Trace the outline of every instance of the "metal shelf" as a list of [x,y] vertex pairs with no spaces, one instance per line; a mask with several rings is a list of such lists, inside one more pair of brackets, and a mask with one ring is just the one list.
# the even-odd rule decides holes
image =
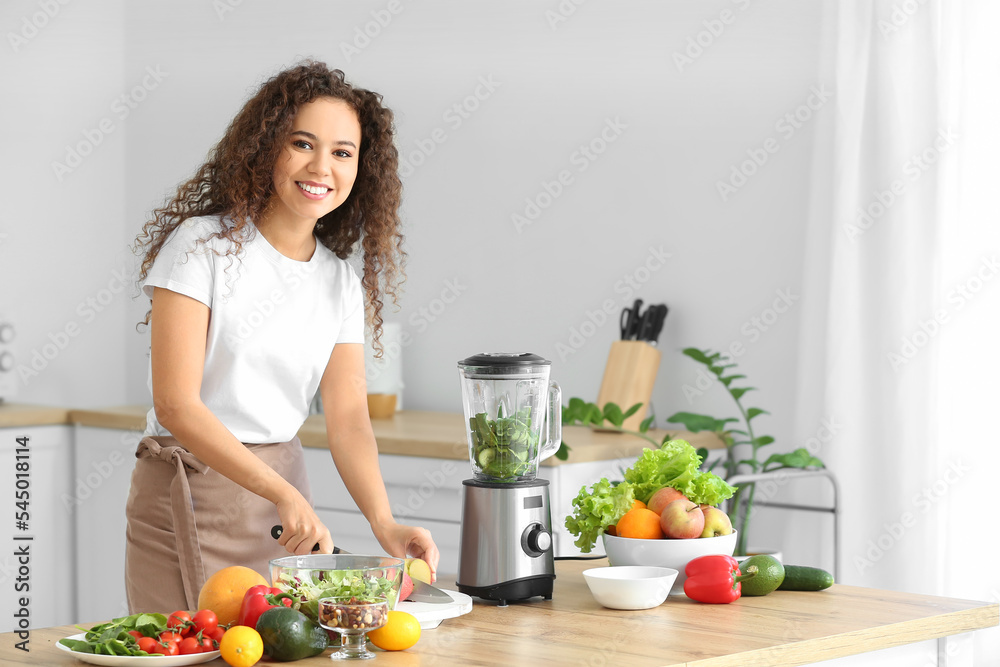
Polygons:
[[[784,509],[828,513],[833,515],[833,549],[834,577],[835,581],[840,581],[839,556],[840,530],[839,486],[833,473],[829,469],[806,470],[785,468],[777,471],[735,475],[725,481],[734,486],[771,480],[780,483],[808,477],[819,477],[827,479],[831,484],[833,491],[833,506],[806,505],[759,500],[755,500],[754,506],[769,507]],[[730,501],[726,501],[725,511],[729,512]]]

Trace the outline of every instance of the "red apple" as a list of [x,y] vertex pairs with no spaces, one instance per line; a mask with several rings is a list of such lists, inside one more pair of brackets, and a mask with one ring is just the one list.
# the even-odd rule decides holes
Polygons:
[[701,508],[705,518],[704,527],[700,537],[712,537],[728,535],[733,532],[731,521],[727,514],[717,507],[702,504]]
[[681,499],[688,500],[685,496],[675,488],[669,487],[662,487],[652,494],[646,507],[660,516],[666,505],[675,500]]
[[413,591],[413,582],[410,576],[405,571],[404,574],[398,598],[398,601],[405,601]]
[[699,505],[683,498],[671,502],[663,509],[660,520],[661,528],[667,538],[682,539],[697,538],[702,534],[705,524],[705,516]]

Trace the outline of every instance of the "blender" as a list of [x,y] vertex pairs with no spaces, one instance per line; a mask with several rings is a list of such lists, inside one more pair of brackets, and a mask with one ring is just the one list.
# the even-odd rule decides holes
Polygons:
[[522,600],[537,596],[551,599],[555,575],[552,543],[548,480],[535,478],[539,462],[555,453],[561,442],[561,389],[549,379],[550,361],[529,353],[482,353],[459,362],[467,438],[473,478],[464,480],[458,586],[461,592],[484,599],[497,600],[502,607],[510,600]]

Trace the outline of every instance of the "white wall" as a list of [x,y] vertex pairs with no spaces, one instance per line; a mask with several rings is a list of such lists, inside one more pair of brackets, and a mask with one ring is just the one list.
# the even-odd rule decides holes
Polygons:
[[[257,82],[301,57],[313,56],[343,68],[353,82],[381,92],[396,113],[403,156],[423,163],[405,177],[404,213],[409,281],[396,320],[413,341],[402,352],[406,408],[460,411],[455,361],[476,351],[527,350],[549,357],[565,395],[595,399],[610,343],[617,337],[617,313],[635,297],[671,306],[661,343],[664,353],[652,405],[661,417],[682,409],[728,415],[736,412],[718,386],[688,400],[682,386],[696,383],[698,367],[678,353],[684,346],[723,348],[742,342],[741,369],[760,390],[751,402],[773,412],[759,426],[791,449],[799,303],[761,332],[751,318],[767,317],[780,289],[798,295],[812,140],[810,120],[792,134],[775,125],[806,102],[819,77],[819,27],[822,4],[789,0],[584,3],[567,19],[550,26],[558,2],[405,2],[391,15],[388,3],[183,1],[138,3],[99,0],[67,4],[22,48],[0,47],[4,89],[15,104],[0,105],[8,157],[1,167],[4,214],[0,221],[0,312],[10,313],[19,329],[19,360],[25,364],[71,321],[81,331],[18,391],[17,401],[87,406],[150,402],[146,386],[148,335],[134,332],[149,303],[119,292],[92,322],[84,322],[76,304],[103,295],[118,267],[135,265],[128,248],[149,212],[193,172]],[[55,177],[51,164],[105,116],[116,128],[63,182]],[[726,202],[716,185],[770,137],[780,149]],[[573,180],[532,223],[518,230],[511,220],[564,169]],[[604,153],[582,170],[577,148],[600,136],[610,119],[623,127]],[[38,1],[17,1],[0,8],[3,32],[15,31],[41,9]],[[358,54],[343,52],[379,16],[390,19]],[[114,97],[134,91],[142,98],[123,120],[111,106]],[[698,38],[708,47],[680,70],[674,58]],[[661,269],[645,273],[651,247],[671,254]],[[612,316],[592,329],[587,323],[610,299]],[[420,149],[438,127],[447,139],[430,152]],[[478,107],[458,123],[448,109],[464,103]],[[573,330],[593,332],[574,350]],[[646,280],[633,296],[622,280]]]

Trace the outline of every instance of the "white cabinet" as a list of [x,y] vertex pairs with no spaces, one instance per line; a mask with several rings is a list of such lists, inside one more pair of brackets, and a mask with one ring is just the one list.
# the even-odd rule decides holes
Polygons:
[[[382,454],[379,458],[381,471],[394,517],[401,523],[420,526],[429,529],[441,553],[438,571],[442,573],[457,573],[461,506],[461,482],[467,475],[468,467],[463,461]],[[369,525],[345,487],[327,450],[306,448],[305,454],[311,489],[317,513],[330,529],[336,544],[349,552],[379,554],[384,552],[372,533]]]
[[[3,527],[0,531],[5,537],[0,560],[0,632],[20,630],[17,614],[21,612],[21,598],[26,598],[28,627],[34,628],[73,623],[77,621],[74,594],[74,506],[67,491],[72,487],[73,466],[70,426],[57,425],[5,428],[0,431],[0,501],[8,509],[3,512]],[[22,478],[19,489],[17,474],[18,437],[28,437],[27,467],[28,478]],[[24,531],[17,527],[18,513],[25,510],[15,506],[17,490],[28,490],[27,527]]]
[[74,425],[75,473],[67,496],[76,509],[76,569],[77,612],[73,621],[93,622],[128,615],[124,581],[126,520],[125,511],[135,459],[134,453],[143,432]]

